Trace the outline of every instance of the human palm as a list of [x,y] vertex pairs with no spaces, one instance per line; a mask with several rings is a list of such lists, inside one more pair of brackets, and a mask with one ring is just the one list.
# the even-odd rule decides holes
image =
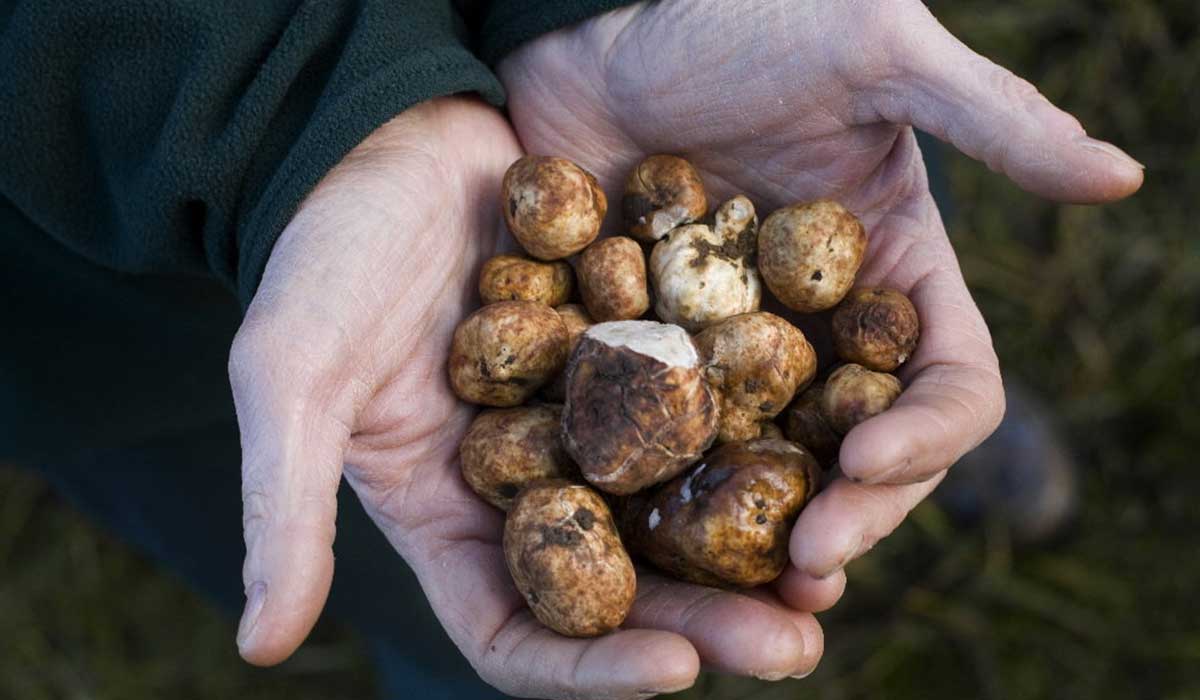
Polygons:
[[[541,38],[512,53],[500,66],[514,126],[527,151],[569,156],[593,170],[610,197],[619,197],[623,177],[645,154],[676,152],[694,163],[717,198],[745,192],[765,211],[797,201],[833,197],[861,217],[869,233],[869,244],[859,283],[895,287],[909,294],[922,320],[922,339],[915,354],[900,372],[906,391],[889,411],[854,428],[840,450],[841,475],[803,512],[791,538],[792,565],[778,585],[778,595],[799,609],[826,607],[845,584],[841,568],[888,533],[936,486],[950,465],[994,430],[1004,412],[1003,387],[988,330],[966,287],[930,191],[912,123],[943,138],[1037,194],[1065,201],[1098,202],[1124,197],[1141,186],[1141,167],[1111,145],[1088,138],[1075,118],[1054,108],[1032,86],[975,54],[949,35],[917,0],[696,3],[667,0],[631,6]],[[810,333],[821,325],[799,320]]]
[[485,680],[511,694],[542,697],[630,697],[683,688],[694,682],[700,660],[719,668],[773,678],[803,673],[813,667],[822,650],[821,632],[811,615],[791,610],[766,591],[746,597],[641,574],[637,603],[622,630],[592,641],[562,638],[537,623],[509,578],[501,547],[503,515],[471,493],[459,475],[457,446],[475,411],[451,393],[444,368],[453,329],[473,305],[476,275],[484,259],[512,243],[500,234],[498,189],[504,169],[520,155],[514,134],[496,111],[472,100],[450,99],[419,105],[376,132],[323,180],[279,239],[232,351],[230,368],[243,444],[243,482],[247,552],[244,574],[248,600],[238,638],[243,657],[268,665],[285,659],[304,638],[323,606],[332,576],[336,490],[343,475],[395,549],[411,565],[446,631]]

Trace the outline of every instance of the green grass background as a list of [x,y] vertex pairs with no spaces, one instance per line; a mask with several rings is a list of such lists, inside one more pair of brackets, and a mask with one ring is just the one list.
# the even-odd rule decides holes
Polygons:
[[[708,676],[682,699],[873,698],[1200,698],[1200,337],[1200,11],[1195,0],[1016,0],[1004,3],[962,0],[931,3],[939,17],[968,44],[1035,82],[1048,96],[1080,117],[1091,134],[1117,142],[1147,165],[1146,186],[1133,200],[1104,208],[1064,207],[1037,201],[964,157],[952,156],[947,164],[957,208],[948,222],[970,284],[990,321],[1006,373],[1033,387],[1058,413],[1083,470],[1084,509],[1064,541],[1035,550],[1014,547],[1000,524],[960,532],[932,505],[922,506],[898,532],[850,569],[846,600],[825,616],[827,652],[819,671],[807,680],[771,684]],[[348,631],[323,625],[294,659],[270,671],[250,669],[237,659],[232,642],[235,625],[188,589],[94,527],[54,497],[40,481],[12,469],[0,468],[0,698],[305,698],[368,697],[374,684],[362,646]]]

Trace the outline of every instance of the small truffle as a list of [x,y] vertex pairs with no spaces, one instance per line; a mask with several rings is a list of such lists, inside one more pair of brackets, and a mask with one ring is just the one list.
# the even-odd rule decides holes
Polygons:
[[673,155],[652,155],[641,162],[628,176],[622,201],[622,214],[626,230],[635,238],[650,242],[659,240],[675,227],[702,219],[707,212],[707,199],[700,176],[688,161]]
[[917,345],[920,330],[918,314],[909,299],[898,291],[886,288],[858,288],[852,290],[839,305],[832,318],[832,334],[837,355],[845,361],[858,364],[875,371],[892,372],[911,357]]
[[835,432],[845,435],[856,425],[886,410],[901,395],[902,387],[900,380],[889,374],[871,371],[857,364],[847,364],[838,368],[827,378],[821,404],[824,415]]
[[508,510],[514,497],[521,488],[539,479],[556,478],[581,481],[578,471],[561,445],[561,406],[545,404],[486,410],[476,417],[460,444],[460,459],[463,478],[477,494],[501,510]]
[[578,272],[581,294],[590,315],[598,322],[639,319],[649,308],[650,304],[647,282],[645,259],[640,246],[632,239],[625,237],[610,237],[595,242],[585,249],[578,262]]
[[488,406],[505,407],[521,404],[564,368],[567,358],[567,330],[558,313],[547,305],[528,301],[504,301],[482,307],[463,320],[455,330],[448,365],[450,382],[453,390],[463,400]]
[[801,331],[779,316],[764,311],[733,316],[707,328],[694,338],[704,363],[706,378],[718,396],[720,407],[719,443],[754,439],[761,435],[761,423],[770,420],[783,411],[800,387],[805,386],[815,374],[817,363],[816,353]]
[[552,480],[534,483],[520,492],[509,510],[504,529],[503,544],[506,562],[516,586],[539,621],[560,634],[573,637],[597,636],[617,628],[627,616],[635,600],[636,576],[632,563],[619,538],[611,512],[601,496],[586,486]]
[[505,174],[502,184],[502,211],[509,228],[515,238],[530,255],[541,260],[554,260],[564,258],[579,252],[596,238],[607,209],[607,199],[592,175],[570,161],[562,158],[539,156],[526,156],[513,163]]
[[485,305],[503,301],[532,301],[556,307],[567,302],[573,289],[572,271],[567,263],[560,261],[545,263],[510,255],[500,255],[490,259],[483,265],[480,276],[479,290],[482,301]]
[[819,312],[834,307],[853,285],[867,247],[867,236],[860,221],[837,202],[822,200],[813,203],[793,205],[775,211],[763,222],[758,239],[758,266],[767,287],[785,305],[794,310],[806,313]]

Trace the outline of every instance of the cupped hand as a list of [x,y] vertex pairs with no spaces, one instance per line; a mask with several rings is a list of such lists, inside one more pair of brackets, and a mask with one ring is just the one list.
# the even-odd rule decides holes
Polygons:
[[247,603],[237,639],[242,655],[254,664],[277,664],[299,646],[321,611],[332,580],[337,487],[343,475],[395,549],[415,571],[436,614],[457,646],[485,680],[509,694],[536,697],[627,698],[680,689],[694,682],[701,658],[719,667],[773,678],[807,672],[822,652],[822,633],[811,615],[796,612],[769,595],[739,596],[640,574],[638,601],[624,629],[594,640],[566,639],[538,625],[510,580],[501,551],[503,515],[471,493],[459,475],[457,446],[475,411],[450,393],[445,366],[453,328],[477,303],[474,287],[480,263],[503,245],[497,190],[506,167],[521,155],[511,128],[495,110],[473,100],[453,98],[421,104],[380,128],[325,177],[281,235],[231,351],[230,370],[242,440]]
[[618,201],[623,177],[640,158],[652,153],[678,153],[695,163],[715,196],[747,193],[765,213],[780,205],[820,198],[838,199],[863,220],[870,237],[859,283],[895,287],[911,296],[923,323],[919,349],[900,372],[906,390],[890,410],[854,428],[844,440],[839,459],[842,473],[803,512],[791,538],[791,566],[774,592],[800,610],[821,610],[837,601],[845,582],[842,567],[889,533],[935,488],[950,465],[994,430],[1004,411],[1003,388],[988,329],[965,285],[933,199],[911,124],[942,138],[1035,194],[1065,202],[1096,203],[1119,199],[1136,191],[1142,182],[1142,167],[1114,146],[1088,137],[1077,120],[1050,104],[1032,85],[976,54],[948,33],[918,0],[825,0],[703,3],[667,0],[630,6],[536,40],[514,52],[499,67],[516,131],[528,152],[568,156],[595,172],[612,201]]

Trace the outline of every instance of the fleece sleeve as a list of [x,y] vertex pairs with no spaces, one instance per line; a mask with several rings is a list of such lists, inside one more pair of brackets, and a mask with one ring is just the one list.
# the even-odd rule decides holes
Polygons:
[[109,0],[0,0],[0,194],[39,232],[94,264],[125,273],[163,275],[213,275],[237,293],[244,306],[252,297],[273,244],[301,200],[332,166],[374,129],[415,103],[440,95],[475,91],[494,104],[502,103],[502,89],[486,66],[466,46],[466,28],[448,0]]

